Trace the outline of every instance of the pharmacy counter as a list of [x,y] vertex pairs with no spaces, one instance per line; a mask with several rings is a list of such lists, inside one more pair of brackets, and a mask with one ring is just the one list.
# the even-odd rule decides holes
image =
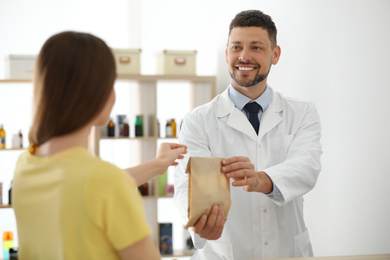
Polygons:
[[382,254],[380,255],[367,255],[347,256],[339,256],[323,257],[319,257],[301,258],[293,258],[273,259],[268,259],[271,260],[390,260],[390,254]]

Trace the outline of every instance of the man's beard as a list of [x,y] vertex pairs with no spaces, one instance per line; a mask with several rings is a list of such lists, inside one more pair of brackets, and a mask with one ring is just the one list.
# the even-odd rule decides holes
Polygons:
[[[265,74],[257,74],[253,80],[238,80],[234,74],[234,70],[233,68],[233,72],[228,71],[232,78],[236,83],[237,84],[242,87],[251,87],[265,80],[267,77],[270,71],[271,66],[270,65],[268,72]],[[260,70],[260,65],[257,65],[258,70]],[[232,67],[234,68],[237,66],[235,65]],[[239,63],[243,65],[245,63]]]

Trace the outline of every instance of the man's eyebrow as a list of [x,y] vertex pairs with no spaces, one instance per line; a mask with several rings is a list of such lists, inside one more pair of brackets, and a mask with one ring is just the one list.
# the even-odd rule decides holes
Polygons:
[[266,45],[264,42],[260,41],[252,41],[251,44],[255,44]]
[[[253,41],[249,43],[251,44],[255,44],[266,45],[264,42],[260,41]],[[230,42],[230,44],[242,44],[242,42],[240,41],[234,41]]]

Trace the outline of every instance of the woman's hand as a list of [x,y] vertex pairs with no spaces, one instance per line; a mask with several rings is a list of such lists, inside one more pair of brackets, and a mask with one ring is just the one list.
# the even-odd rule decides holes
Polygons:
[[178,159],[182,159],[184,158],[183,154],[187,153],[187,146],[175,143],[162,143],[159,147],[156,153],[156,158],[147,162],[141,164],[130,168],[125,169],[134,180],[137,185],[138,186],[148,181],[155,176],[159,175],[164,174],[169,166],[175,166],[179,164],[175,161]]
[[181,144],[173,143],[162,143],[158,148],[156,154],[156,159],[159,160],[162,164],[162,168],[166,168],[169,166],[175,166],[179,163],[175,161],[178,159],[182,159],[185,157],[182,155],[187,153],[187,146]]

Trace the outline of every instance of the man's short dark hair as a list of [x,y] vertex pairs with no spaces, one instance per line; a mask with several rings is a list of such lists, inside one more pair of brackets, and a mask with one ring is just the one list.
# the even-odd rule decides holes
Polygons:
[[274,48],[277,44],[277,30],[272,18],[268,15],[258,10],[246,10],[248,11],[243,11],[237,14],[230,24],[229,29],[229,36],[230,36],[232,29],[236,27],[260,27],[267,30],[272,46],[270,47]]

